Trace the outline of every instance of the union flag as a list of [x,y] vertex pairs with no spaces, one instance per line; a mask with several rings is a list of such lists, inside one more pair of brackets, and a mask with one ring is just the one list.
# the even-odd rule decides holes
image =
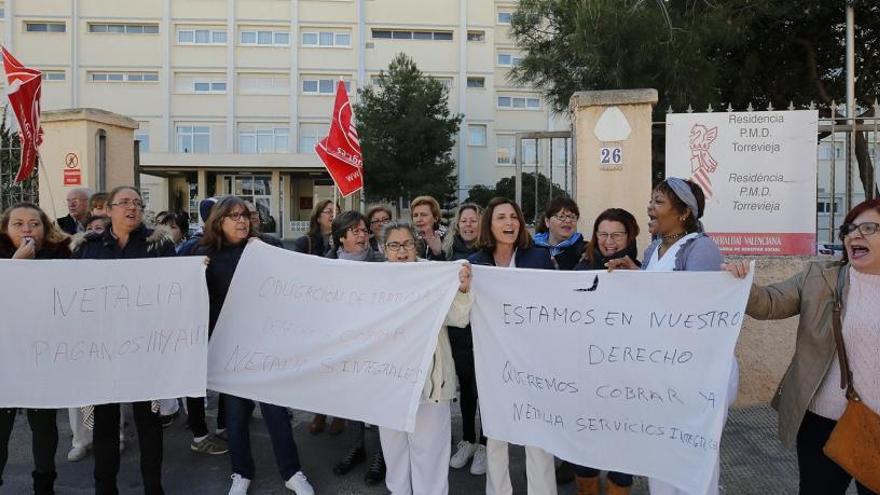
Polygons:
[[349,98],[344,84],[341,80],[337,83],[335,100],[329,132],[327,136],[316,144],[315,151],[320,157],[343,197],[347,197],[363,188],[363,166],[361,149],[356,129],[352,119],[353,115]]
[[22,182],[30,176],[36,166],[39,146],[42,142],[43,131],[40,124],[41,72],[35,69],[25,67],[7,51],[5,47],[1,47],[4,68],[7,79],[7,93],[9,101],[19,126],[19,132],[21,144],[21,160],[19,168],[14,182]]

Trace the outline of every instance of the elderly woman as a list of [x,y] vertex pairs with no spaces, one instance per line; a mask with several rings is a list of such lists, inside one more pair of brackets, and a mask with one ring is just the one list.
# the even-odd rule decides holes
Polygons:
[[[460,389],[460,407],[463,419],[462,424],[462,438],[450,460],[450,467],[457,469],[462,468],[471,461],[470,472],[474,475],[485,475],[487,462],[486,453],[486,436],[477,433],[477,394],[471,326],[462,327],[448,326],[448,333]],[[450,229],[444,240],[444,250],[448,261],[466,259],[478,251],[476,243],[480,228],[481,207],[472,203],[465,203],[458,208]]]
[[411,220],[419,236],[419,256],[428,259],[441,261],[445,259],[442,249],[443,240],[446,233],[440,224],[441,213],[438,201],[430,196],[419,196],[412,200],[410,207]]
[[[5,210],[0,218],[0,258],[25,260],[40,259],[66,259],[71,257],[67,236],[56,227],[39,207],[31,203],[18,203]],[[57,476],[54,459],[58,443],[58,434],[55,409],[27,409],[27,417],[32,435],[32,452],[35,468],[32,474],[34,493],[38,495],[50,495],[54,493],[54,482]],[[9,441],[13,427],[17,408],[1,408],[0,413],[0,486],[2,486],[2,474],[7,461]]]
[[[209,296],[209,336],[215,327],[236,269],[248,241],[254,237],[272,243],[274,238],[260,235],[251,221],[250,213],[244,201],[234,196],[227,196],[220,199],[212,209],[204,227],[204,234],[193,254],[207,256],[209,261],[206,271],[206,279]],[[230,455],[233,475],[229,495],[245,495],[255,474],[255,467],[250,447],[249,422],[256,405],[252,400],[230,395],[224,395]],[[294,439],[287,408],[260,402],[261,414],[273,446],[277,466],[286,487],[299,495],[313,495],[314,490],[303,473]],[[190,424],[195,438],[192,445],[194,450],[197,442],[208,442],[219,449],[224,447],[220,441],[209,434],[205,424],[203,400],[199,398],[187,401],[190,408],[200,401],[203,407],[197,412],[190,410]]]
[[585,242],[582,235],[577,230],[577,224],[579,217],[579,208],[575,201],[566,197],[558,197],[551,200],[543,214],[541,221],[545,228],[534,235],[534,241],[536,246],[547,248],[560,270],[571,270],[579,261],[585,249]]
[[[421,395],[421,400],[417,410],[415,429],[412,433],[380,427],[381,446],[387,463],[386,486],[393,495],[443,495],[449,492],[448,479],[451,429],[450,402],[455,395],[456,371],[446,327],[442,326],[436,347]],[[409,224],[393,222],[386,225],[382,234],[387,262],[416,262],[416,233]],[[445,325],[468,326],[471,301],[469,293],[471,274],[470,266],[466,264],[459,270],[459,290],[447,315]]]
[[[468,259],[472,264],[515,268],[556,269],[547,249],[532,246],[532,241],[525,227],[521,210],[517,204],[505,198],[497,197],[490,201],[482,215],[478,243],[479,251]],[[526,445],[526,466],[528,490],[529,495],[553,495],[557,493],[554,462],[553,456],[542,449]],[[490,438],[487,442],[487,495],[511,495],[512,491],[509,470],[508,443]]]
[[[369,246],[367,224],[364,215],[356,211],[348,211],[341,214],[334,219],[332,225],[332,246],[325,257],[332,259],[342,259],[356,261],[379,262],[385,261],[384,257]],[[366,435],[364,422],[350,420],[349,425],[355,437],[354,444],[342,459],[334,466],[333,471],[336,475],[344,475],[366,459],[365,439]],[[365,484],[372,485],[380,483],[385,479],[386,471],[386,465],[381,448],[374,454],[364,478]]]
[[[875,413],[880,414],[880,290],[880,199],[861,202],[847,214],[839,231],[846,250],[842,261],[812,262],[800,273],[785,281],[767,286],[752,286],[746,310],[748,315],[759,320],[782,319],[799,315],[795,353],[772,402],[779,415],[779,434],[783,443],[797,452],[800,482],[799,495],[843,495],[852,481],[852,476],[824,454],[823,447],[847,406],[847,398],[841,386],[841,368],[833,328],[835,318],[840,318],[845,352],[852,375],[852,383],[862,402]],[[724,268],[740,278],[748,273],[747,261],[726,264]],[[840,314],[833,311],[838,292],[844,309]],[[857,482],[857,491],[861,495],[874,493]]]
[[[720,251],[712,239],[704,233],[702,224],[699,219],[703,216],[705,208],[705,197],[701,188],[694,181],[671,177],[654,187],[647,211],[649,219],[648,228],[654,239],[645,252],[642,269],[649,271],[720,271],[723,260]],[[682,491],[667,483],[651,478],[649,484],[651,495],[684,495]],[[731,356],[732,364],[728,387],[728,406],[736,399],[738,388],[738,367],[735,356]],[[636,269],[640,268],[631,257],[610,259],[605,266],[611,269],[617,268]],[[712,495],[719,493],[720,462],[716,464],[707,494]]]
[[375,250],[384,253],[384,246],[380,241],[383,229],[385,225],[392,221],[393,215],[391,208],[383,204],[370,206],[366,213],[366,218],[367,224],[370,230],[370,246]]
[[[84,259],[125,259],[166,257],[175,255],[174,244],[167,231],[148,229],[143,222],[143,199],[136,188],[122,185],[109,192],[107,203],[110,221],[109,227],[103,233],[86,234],[82,244],[75,250],[75,256]],[[95,494],[118,494],[117,481],[120,460],[120,404],[103,404],[94,406],[93,444],[95,461]],[[159,412],[153,408],[150,400],[132,403],[135,424],[137,428],[141,459],[140,463],[145,493],[149,495],[163,495],[161,473],[163,449],[163,434]]]

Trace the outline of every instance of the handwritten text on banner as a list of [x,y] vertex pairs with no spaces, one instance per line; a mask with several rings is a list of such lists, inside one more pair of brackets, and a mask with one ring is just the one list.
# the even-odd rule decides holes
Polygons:
[[655,477],[693,493],[704,493],[715,465],[728,401],[728,387],[734,352],[751,280],[736,280],[727,273],[555,272],[474,267],[475,302],[471,315],[482,420],[487,437],[542,448],[576,464]]
[[205,286],[203,259],[197,257],[138,260],[38,260],[34,261],[0,260],[0,312],[3,316],[0,351],[0,385],[0,407],[54,408],[188,396],[204,396],[206,387],[208,296]]
[[324,259],[274,248],[256,241],[247,248],[239,264],[210,344],[209,388],[245,398],[361,421],[412,432],[415,422],[415,414],[441,326],[457,289],[458,263],[374,263]]

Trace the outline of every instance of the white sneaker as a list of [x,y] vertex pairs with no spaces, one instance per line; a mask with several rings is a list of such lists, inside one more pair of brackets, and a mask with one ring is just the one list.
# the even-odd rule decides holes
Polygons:
[[457,449],[453,456],[451,457],[449,465],[455,469],[459,469],[465,466],[474,454],[477,446],[467,440],[462,440],[457,444]]
[[474,454],[472,463],[470,469],[470,473],[473,475],[482,475],[486,474],[487,468],[487,454],[485,445],[478,445]]
[[88,454],[88,452],[92,445],[86,445],[88,446],[76,447],[72,447],[67,456],[67,460],[70,462],[77,462],[83,460]]
[[252,481],[237,474],[232,474],[231,477],[232,483],[228,495],[246,495],[250,484]]
[[285,482],[285,487],[293,491],[297,495],[314,495],[314,490],[313,488],[302,471],[299,471]]

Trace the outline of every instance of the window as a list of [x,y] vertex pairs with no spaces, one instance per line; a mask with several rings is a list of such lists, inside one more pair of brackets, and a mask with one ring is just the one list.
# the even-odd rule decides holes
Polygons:
[[280,153],[287,153],[289,149],[288,145],[290,133],[287,127],[265,128],[240,129],[239,133],[239,152],[245,154]]
[[486,146],[487,126],[483,124],[477,124],[473,125],[468,125],[468,146]]
[[0,19],[4,19],[5,17],[5,9],[4,7],[0,7]]
[[431,77],[442,84],[447,91],[451,91],[453,87],[453,78],[449,77],[438,77],[428,76]]
[[520,96],[497,96],[497,107],[501,109],[514,109],[521,110],[519,109],[539,110],[541,107],[539,98]]
[[500,165],[510,165],[515,163],[515,137],[512,135],[496,135],[496,163]]
[[467,31],[467,41],[480,42],[485,41],[485,31]]
[[208,153],[210,150],[210,126],[205,126],[180,125],[176,126],[177,144],[177,151],[184,153]]
[[344,31],[302,31],[302,45],[306,47],[351,47],[351,36],[350,32]]
[[177,29],[177,43],[180,45],[196,44],[211,45],[225,45],[227,42],[227,34],[226,30],[220,29]]
[[66,23],[50,22],[25,22],[25,28],[26,32],[46,32],[61,33],[66,32]]
[[136,34],[158,34],[159,30],[158,24],[119,24],[97,23],[89,23],[89,32],[96,33]]
[[454,40],[452,31],[420,31],[398,30],[394,30],[372,29],[372,35],[373,39],[417,40],[425,40],[448,41]]
[[[336,84],[339,78],[333,79],[303,78],[302,81],[302,93],[306,95],[331,95],[335,94]],[[347,92],[351,92],[351,81],[344,81]]]
[[61,81],[65,81],[66,77],[66,73],[63,71],[42,71],[41,79],[44,81],[55,82]]
[[512,13],[508,11],[497,11],[497,24],[505,25],[509,25],[511,23]]
[[485,77],[467,77],[467,88],[485,88]]
[[193,84],[193,93],[226,94],[227,85],[225,81],[195,81]]
[[497,66],[519,66],[523,59],[524,56],[510,53],[499,52],[497,56]]
[[298,149],[300,153],[314,153],[314,147],[320,140],[327,136],[329,129],[329,124],[301,123],[300,126]]
[[239,73],[239,93],[245,95],[290,95],[290,80],[289,76],[283,74]]
[[244,30],[240,32],[240,45],[270,46],[289,46],[290,42],[290,33],[286,31],[256,30]]
[[138,144],[140,153],[148,153],[150,150],[150,137],[148,131],[139,130],[135,132],[134,137]]
[[158,72],[90,72],[89,77],[90,81],[95,82],[159,82]]

